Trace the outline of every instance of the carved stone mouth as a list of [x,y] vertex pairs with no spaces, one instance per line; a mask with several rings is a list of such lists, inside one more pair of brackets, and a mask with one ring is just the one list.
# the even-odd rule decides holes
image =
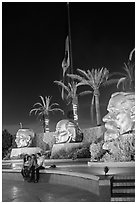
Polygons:
[[130,130],[128,131],[121,134],[121,135],[130,134],[134,133],[134,130]]
[[113,122],[109,122],[105,124],[105,128],[110,131],[115,132],[119,132],[120,128],[121,127],[117,126],[117,124]]

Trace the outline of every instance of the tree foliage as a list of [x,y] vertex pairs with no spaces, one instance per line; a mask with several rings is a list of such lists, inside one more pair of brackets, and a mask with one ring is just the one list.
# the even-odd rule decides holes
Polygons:
[[2,132],[2,148],[3,150],[7,150],[8,148],[12,146],[12,136],[5,128]]
[[135,91],[135,63],[133,59],[132,60],[133,56],[133,52],[136,50],[134,48],[130,53],[129,58],[127,63],[128,64],[124,63],[124,68],[123,66],[124,71],[123,75],[119,80],[117,84],[117,88],[120,88],[121,85],[123,91]]
[[51,101],[52,97],[50,96],[44,96],[46,97],[40,96],[41,102],[42,103],[38,102],[33,105],[34,108],[30,111],[29,115],[30,114],[31,115],[33,111],[35,115],[38,114],[38,118],[40,115],[43,126],[44,134],[46,131],[46,119],[50,120],[49,119],[49,114],[50,112],[59,111],[63,113],[64,115],[64,111],[60,108],[58,106],[60,105],[57,103],[51,103]]
[[[79,81],[79,86],[84,85],[84,86],[88,86],[90,87],[93,94],[93,96],[91,106],[91,110],[93,113],[93,106],[95,102],[96,115],[97,123],[97,125],[100,125],[101,123],[100,109],[99,100],[100,92],[99,90],[101,86],[105,86],[113,84],[118,82],[118,79],[111,79],[110,76],[113,76],[109,74],[109,70],[106,68],[102,67],[101,69],[94,69],[83,71],[85,70],[77,69],[77,70],[79,73],[79,75],[75,74],[68,74],[69,78],[70,76],[71,78]],[[91,115],[93,114],[92,112]]]
[[10,148],[12,147],[12,136],[5,128],[2,132],[2,159],[4,157],[9,149]]

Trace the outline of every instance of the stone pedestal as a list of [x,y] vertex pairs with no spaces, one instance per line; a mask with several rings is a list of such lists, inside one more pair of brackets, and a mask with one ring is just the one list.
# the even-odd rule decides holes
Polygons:
[[14,158],[18,157],[23,154],[30,154],[28,155],[35,154],[43,151],[42,150],[40,147],[23,147],[21,148],[13,148],[11,152],[10,158],[12,159],[14,156]]
[[68,143],[54,144],[52,150],[51,154],[51,158],[54,157],[55,154],[59,153],[59,151],[64,150],[65,152],[69,152],[72,150],[70,149],[82,147],[83,145],[83,143],[81,142],[79,143]]

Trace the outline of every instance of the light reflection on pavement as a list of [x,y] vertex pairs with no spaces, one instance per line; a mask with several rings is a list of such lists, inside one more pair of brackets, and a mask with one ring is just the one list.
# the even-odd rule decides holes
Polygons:
[[89,192],[75,188],[63,185],[56,185],[44,183],[29,183],[22,181],[12,181],[4,180],[2,186],[2,202],[89,202],[93,201],[92,202],[97,200],[97,196]]

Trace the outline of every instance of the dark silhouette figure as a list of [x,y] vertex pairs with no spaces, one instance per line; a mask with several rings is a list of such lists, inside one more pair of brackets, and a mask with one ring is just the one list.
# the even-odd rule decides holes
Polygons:
[[109,169],[107,166],[104,167],[105,177],[107,173],[108,173]]

